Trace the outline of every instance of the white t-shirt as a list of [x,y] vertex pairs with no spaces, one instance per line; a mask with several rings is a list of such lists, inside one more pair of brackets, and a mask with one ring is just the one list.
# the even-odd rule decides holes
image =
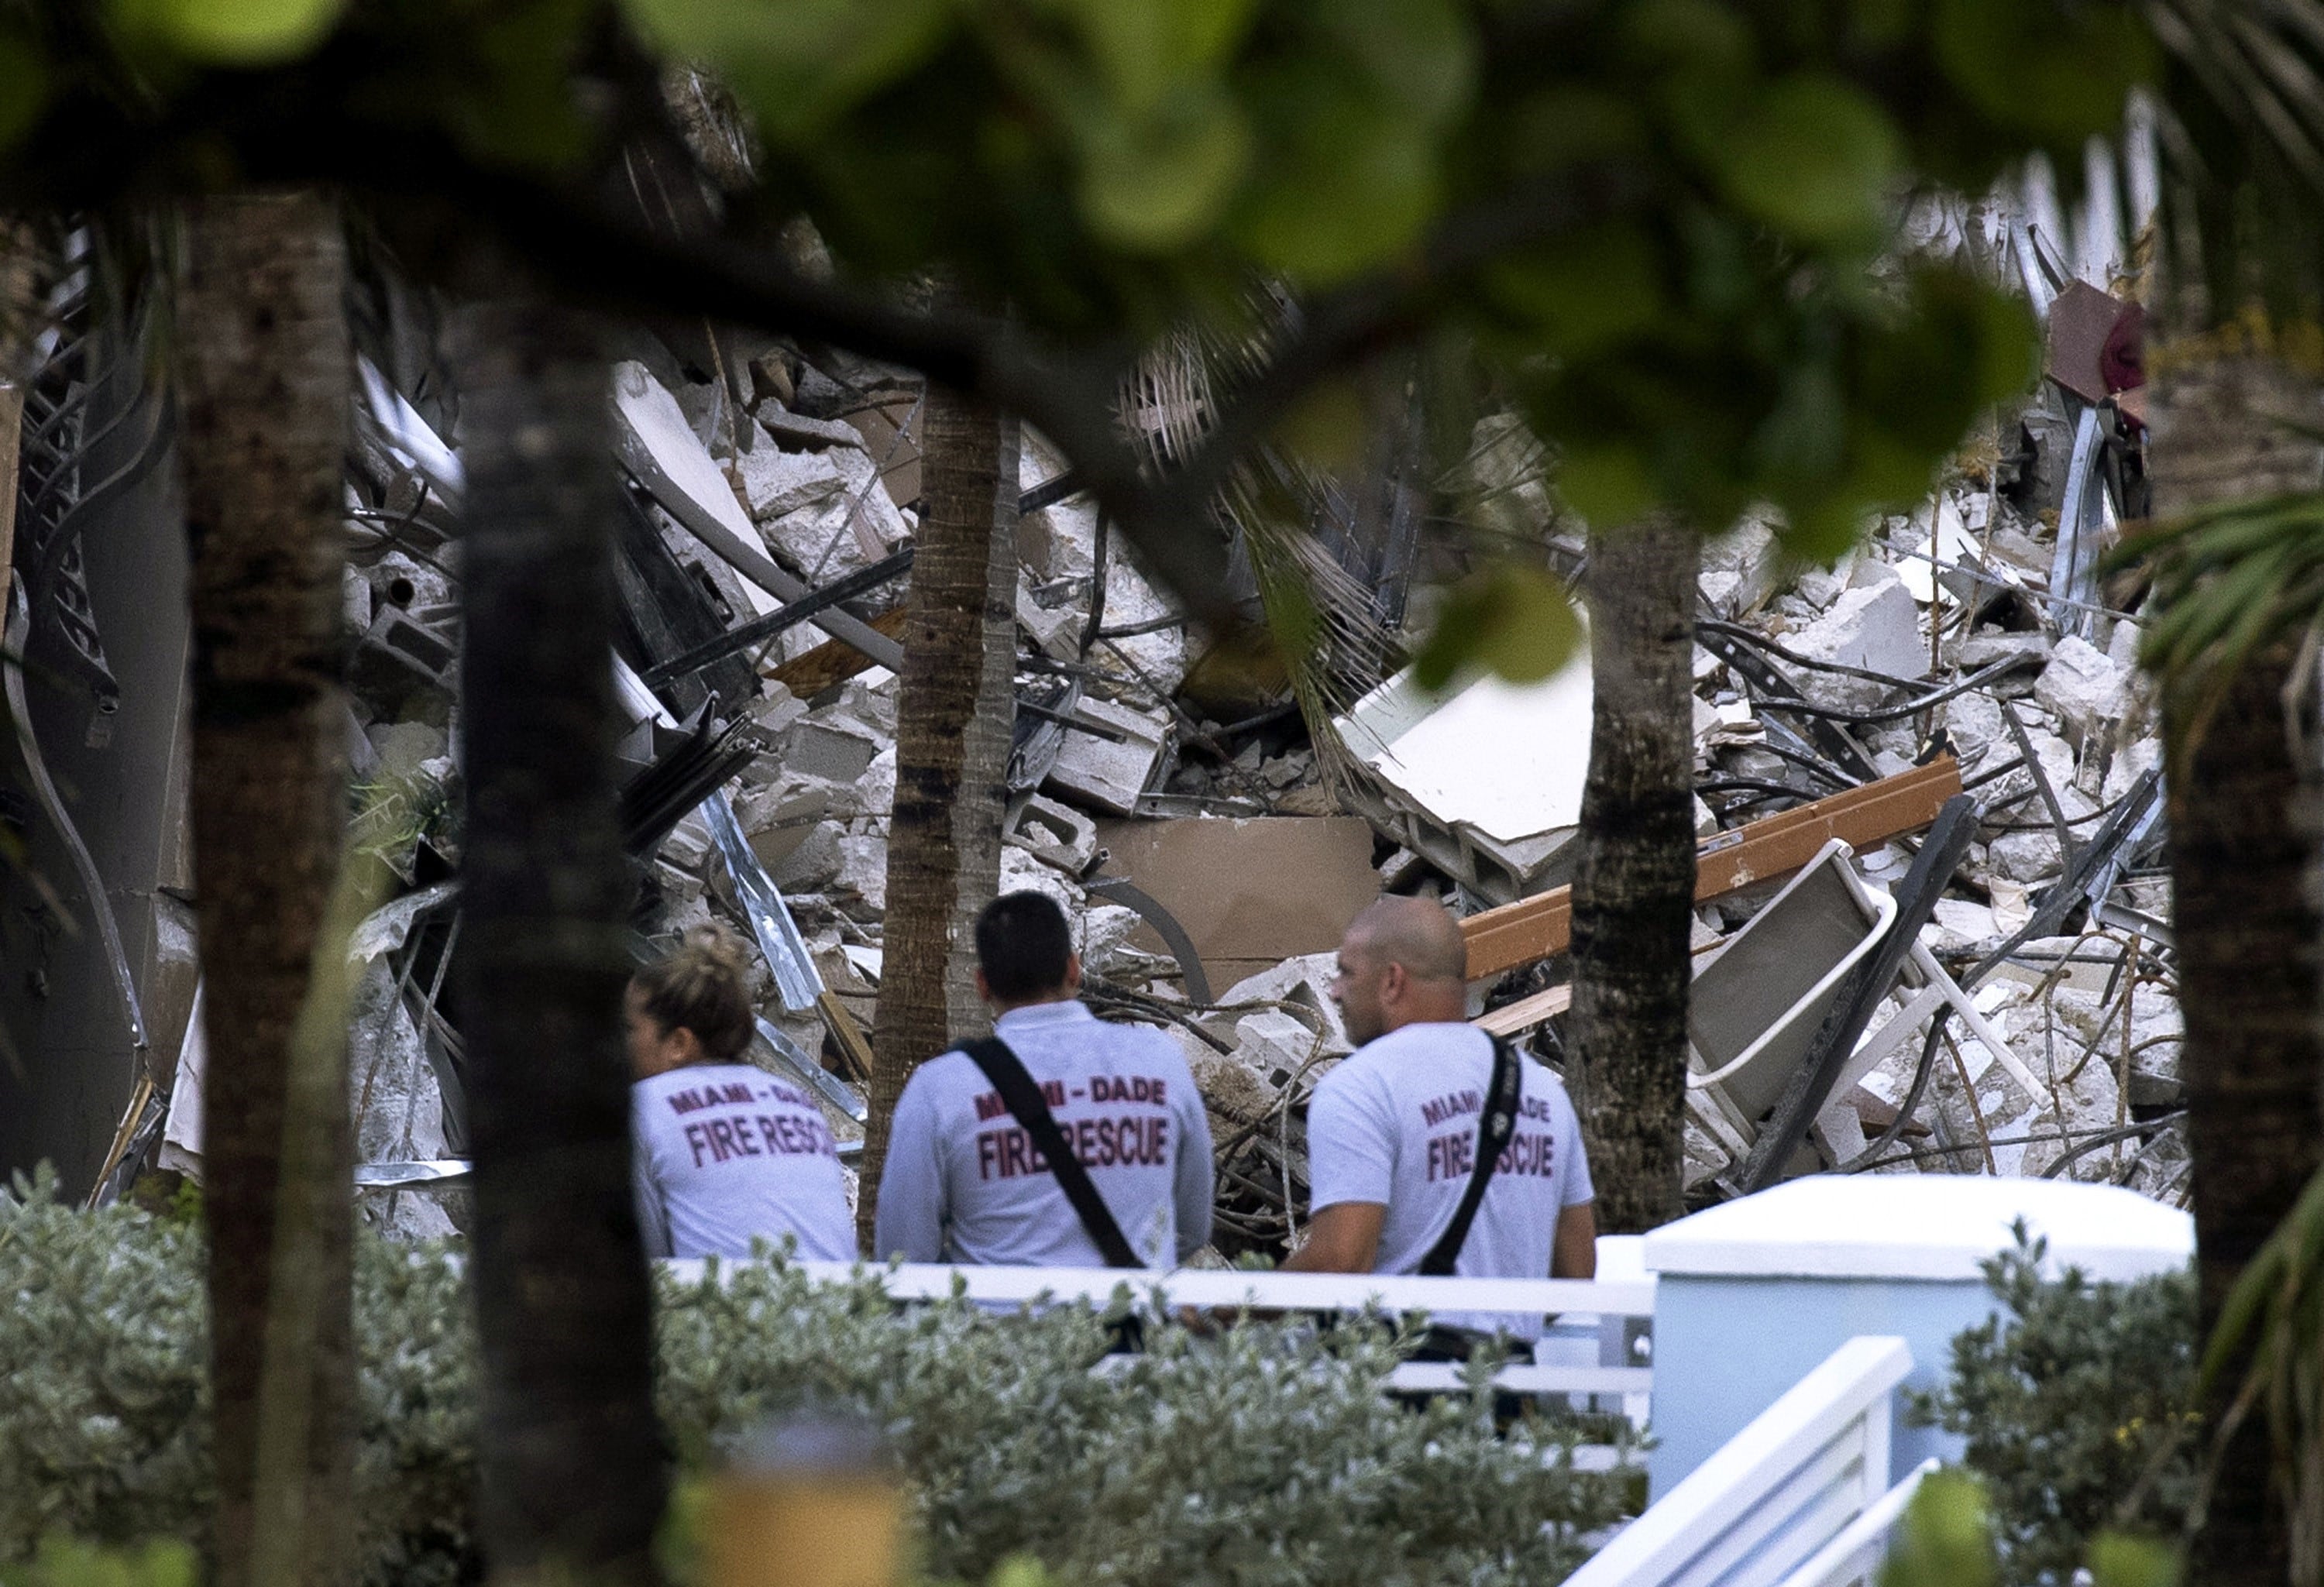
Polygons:
[[[1134,1252],[1149,1267],[1170,1268],[1209,1239],[1213,1170],[1206,1112],[1177,1045],[1156,1029],[1102,1022],[1078,1001],[1016,1009],[1000,1017],[995,1029],[1041,1089],[1057,1122]],[[878,1205],[874,1253],[880,1258],[996,1265],[1101,1267],[1105,1260],[1042,1158],[973,1060],[956,1049],[929,1060],[915,1070],[896,1108]]]
[[[1471,1180],[1482,1104],[1490,1086],[1491,1038],[1465,1023],[1428,1023],[1402,1027],[1369,1043],[1323,1077],[1309,1103],[1308,1138],[1313,1208],[1367,1202],[1387,1208],[1374,1271],[1412,1275],[1450,1223]],[[1545,1278],[1549,1276],[1560,1211],[1595,1198],[1574,1112],[1562,1082],[1541,1064],[1520,1056],[1520,1098],[1516,1131],[1497,1166],[1453,1268],[1462,1277]],[[1539,1332],[1514,1318],[1446,1316],[1439,1321],[1526,1335]]]
[[632,1092],[634,1175],[640,1220],[648,1256],[748,1258],[754,1236],[779,1245],[785,1235],[795,1235],[800,1259],[853,1260],[858,1254],[835,1140],[819,1108],[803,1093],[763,1071],[745,1064],[696,1064],[633,1084]]

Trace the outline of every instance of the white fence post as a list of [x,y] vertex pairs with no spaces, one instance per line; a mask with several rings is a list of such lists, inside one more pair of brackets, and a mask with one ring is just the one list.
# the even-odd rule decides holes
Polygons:
[[1901,1338],[1872,1336],[1850,1339],[1616,1537],[1569,1580],[1567,1587],[1688,1587],[1717,1582],[1730,1587],[1771,1587],[1828,1545],[1877,1500],[1887,1474],[1890,1398],[1913,1366],[1910,1350]]

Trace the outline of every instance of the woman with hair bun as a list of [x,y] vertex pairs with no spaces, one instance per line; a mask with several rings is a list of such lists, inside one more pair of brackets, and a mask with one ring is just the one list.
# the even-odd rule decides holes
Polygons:
[[649,1256],[748,1258],[757,1237],[777,1244],[792,1235],[801,1259],[853,1260],[858,1254],[835,1144],[819,1106],[803,1091],[742,1059],[755,1029],[743,944],[720,925],[691,927],[674,953],[638,972],[626,991],[628,1047],[634,1073],[632,1117],[639,1215]]

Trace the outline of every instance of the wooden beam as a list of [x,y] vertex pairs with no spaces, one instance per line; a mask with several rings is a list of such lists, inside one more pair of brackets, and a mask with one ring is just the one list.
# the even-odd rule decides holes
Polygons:
[[[1941,756],[1924,766],[1747,824],[1707,840],[1698,849],[1697,903],[1708,901],[1762,881],[1779,879],[1804,866],[1830,839],[1840,838],[1859,852],[1931,825],[1946,801],[1961,791],[1959,764],[1951,756]],[[1462,922],[1471,980],[1484,979],[1565,951],[1571,936],[1571,890],[1564,887],[1473,915]]]
[[[804,701],[880,663],[845,640],[833,639],[771,669],[766,675],[788,687],[795,697]],[[870,620],[867,626],[890,639],[899,637],[904,627],[905,609],[899,605]]]

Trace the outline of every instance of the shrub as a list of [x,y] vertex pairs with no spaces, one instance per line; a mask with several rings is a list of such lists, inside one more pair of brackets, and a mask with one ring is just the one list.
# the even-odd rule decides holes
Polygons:
[[2129,1284],[2094,1283],[2070,1267],[2056,1280],[2043,1278],[2043,1242],[2028,1241],[2021,1223],[2016,1245],[1984,1265],[1988,1283],[2003,1311],[1952,1341],[1952,1375],[1939,1395],[1916,1397],[1914,1418],[1966,1436],[1965,1465],[1983,1478],[1996,1525],[2005,1581],[2036,1587],[2070,1583],[2100,1534],[2116,1527],[2175,1539],[2182,1532],[2194,1498],[2202,1451],[2190,1414],[2197,1339],[2194,1283],[2190,1272],[2168,1273]]
[[[1078,1584],[1554,1582],[1587,1554],[1586,1537],[1629,1512],[1635,1478],[1572,1469],[1572,1427],[1533,1423],[1506,1440],[1494,1435],[1489,1393],[1447,1398],[1413,1411],[1379,1392],[1400,1348],[1384,1327],[1249,1324],[1200,1336],[1173,1323],[1148,1324],[1148,1351],[1110,1375],[1092,1371],[1108,1340],[1103,1319],[1084,1306],[999,1316],[961,1301],[899,1308],[870,1284],[817,1287],[778,1257],[688,1286],[664,1278],[659,1308],[659,1407],[682,1464],[699,1469],[732,1437],[767,1416],[810,1403],[858,1408],[883,1427],[904,1463],[932,1576],[983,1581],[1013,1555],[1028,1556]],[[124,1206],[83,1214],[58,1205],[47,1182],[0,1198],[0,1295],[14,1302],[11,1328],[0,1332],[0,1564],[30,1560],[46,1534],[120,1545],[165,1535],[202,1544],[209,1494],[199,1240],[194,1229]],[[358,1250],[356,1331],[362,1361],[358,1499],[364,1580],[414,1587],[473,1580],[480,1570],[471,1523],[476,1352],[456,1252],[437,1245],[397,1246],[364,1235]]]

